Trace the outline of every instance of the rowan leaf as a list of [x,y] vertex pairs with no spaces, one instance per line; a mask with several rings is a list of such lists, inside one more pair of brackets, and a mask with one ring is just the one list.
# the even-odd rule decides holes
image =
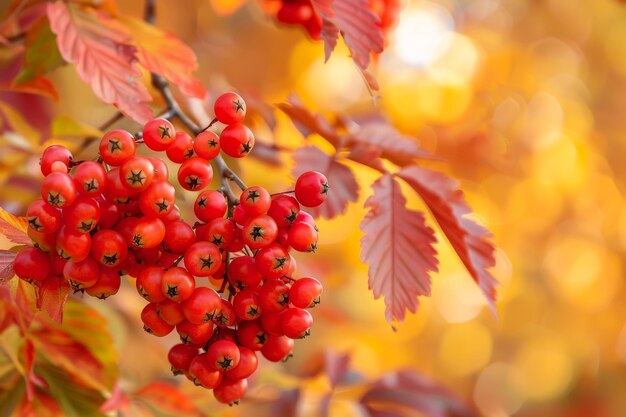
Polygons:
[[308,208],[307,211],[315,217],[323,217],[327,219],[333,218],[345,212],[349,202],[354,202],[358,200],[359,187],[353,172],[349,167],[342,163],[337,161],[336,158],[327,154],[320,149],[314,146],[306,146],[298,149],[294,152],[293,157],[295,164],[292,173],[296,178],[301,174],[307,171],[317,171],[323,174],[327,177],[330,188],[325,202],[320,206],[313,208]]
[[383,52],[384,46],[384,34],[379,24],[381,19],[368,7],[368,0],[312,0],[313,7],[323,20],[321,36],[325,45],[325,56],[327,61],[336,45],[340,33],[352,55],[352,58],[361,69],[366,69],[370,62],[371,54]]
[[57,35],[57,43],[62,57],[67,61],[74,64],[79,77],[85,82],[91,85],[93,91],[103,102],[113,104],[129,117],[140,123],[144,123],[154,115],[147,103],[151,98],[145,86],[137,78],[142,74],[135,64],[135,56],[136,48],[132,45],[130,34],[122,24],[98,11],[73,4],[65,4],[61,0],[47,4],[47,12],[52,31]]
[[375,299],[383,296],[386,307],[385,316],[388,322],[403,321],[407,310],[414,313],[419,305],[418,296],[429,296],[431,291],[430,272],[437,271],[436,251],[433,246],[436,240],[433,230],[427,226],[423,213],[406,209],[406,201],[396,180],[389,174],[385,174],[372,185],[374,193],[365,203],[365,207],[370,209],[359,227],[365,233],[361,240],[361,259],[369,265],[369,287],[373,292]]
[[135,400],[146,404],[159,415],[171,415],[184,416],[197,415],[198,411],[192,400],[175,385],[163,382],[153,382],[136,391],[131,397]]
[[38,291],[37,304],[37,308],[46,312],[52,320],[58,323],[62,323],[64,307],[69,295],[70,289],[69,283],[63,277],[58,277],[50,276],[43,281]]
[[0,111],[3,117],[10,126],[10,130],[16,134],[15,138],[7,139],[7,134],[3,138],[22,149],[33,152],[39,148],[41,133],[31,125],[25,117],[19,111],[5,103],[0,102]]
[[12,242],[17,244],[32,245],[31,241],[27,234],[28,223],[26,217],[17,217],[0,207],[0,235],[4,236]]
[[487,299],[490,308],[493,314],[497,317],[497,312],[495,307],[497,282],[487,269],[495,265],[494,245],[488,239],[493,235],[485,228],[466,216],[471,213],[471,209],[466,202],[462,191],[459,187],[458,182],[438,172],[415,166],[407,166],[396,174],[405,181],[421,196],[468,271]]
[[21,71],[14,80],[15,83],[20,84],[37,79],[65,63],[60,54],[57,46],[56,37],[50,28],[48,19],[43,17],[34,24],[26,34],[24,42],[25,47],[24,60],[24,65]]
[[0,252],[0,285],[12,279],[15,275],[13,268],[13,263],[15,259],[16,253],[12,251],[2,249]]
[[140,64],[149,71],[162,75],[178,87],[184,95],[193,97],[202,98],[206,95],[206,90],[192,74],[198,67],[197,58],[193,50],[174,35],[162,31],[156,27],[136,18],[128,16],[122,16],[118,19],[128,28],[134,40],[134,44],[137,48],[137,57]]
[[275,105],[282,111],[289,116],[296,127],[303,136],[307,137],[313,134],[318,134],[335,146],[338,146],[340,139],[340,135],[332,125],[321,115],[313,113],[306,109],[303,104],[297,96],[291,95],[286,102]]

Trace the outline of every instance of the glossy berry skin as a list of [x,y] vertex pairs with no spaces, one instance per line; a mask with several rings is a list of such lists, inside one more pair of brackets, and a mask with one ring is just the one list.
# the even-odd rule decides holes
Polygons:
[[240,197],[240,206],[247,212],[249,216],[255,216],[266,213],[271,204],[271,197],[269,193],[265,188],[258,186],[252,186],[243,191]]
[[218,401],[224,404],[238,404],[239,399],[243,397],[247,389],[248,384],[247,379],[234,380],[224,377],[218,386],[214,388],[213,393],[217,401]]
[[89,233],[96,227],[100,219],[101,214],[99,205],[97,201],[91,197],[79,196],[74,202],[74,203],[64,210],[63,214],[65,226],[69,230],[81,233]]
[[196,216],[200,221],[205,222],[218,218],[224,217],[227,210],[227,203],[223,194],[213,190],[205,190],[198,195],[194,204],[194,212]]
[[55,172],[48,175],[43,181],[41,187],[41,193],[42,199],[52,206],[59,208],[63,208],[72,204],[76,198],[77,194],[75,185],[73,180],[67,173]]
[[56,162],[61,162],[67,167],[69,167],[72,160],[72,155],[70,151],[63,146],[59,145],[51,145],[44,150],[40,161],[42,175],[47,176],[52,172],[52,165]]
[[189,246],[184,255],[184,261],[186,267],[192,275],[197,276],[204,277],[213,275],[219,269],[222,262],[222,259],[219,248],[210,242],[200,241]]
[[245,125],[238,123],[227,126],[220,135],[220,142],[221,150],[226,154],[234,158],[241,158],[247,156],[249,152],[254,148],[255,140],[253,133]]
[[100,228],[105,229],[111,228],[118,222],[120,215],[120,210],[115,204],[108,200],[99,197],[97,199],[100,209],[100,220],[98,224]]
[[252,289],[244,289],[236,294],[233,300],[233,306],[237,317],[243,320],[254,320],[259,318],[263,312],[259,302],[258,297]]
[[100,143],[99,148],[100,155],[103,161],[109,165],[114,166],[119,166],[134,156],[136,152],[136,143],[134,137],[130,132],[120,129],[116,129],[108,132],[104,135]]
[[91,256],[100,264],[107,267],[116,267],[122,263],[126,258],[128,254],[128,248],[125,240],[121,234],[111,229],[104,229],[97,232],[92,236],[91,247]]
[[239,289],[252,288],[256,288],[263,278],[263,277],[256,268],[255,258],[248,256],[241,256],[231,260],[229,267],[229,275],[228,277],[232,285]]
[[165,297],[177,302],[182,302],[191,296],[195,288],[195,280],[189,272],[183,268],[179,267],[172,267],[163,273],[161,290]]
[[227,247],[233,242],[235,231],[235,225],[231,220],[224,218],[216,218],[207,223],[202,234],[198,233],[198,238],[212,243],[222,250]]
[[183,162],[187,159],[193,156],[194,152],[193,140],[189,134],[182,131],[177,132],[174,140],[170,146],[166,150],[166,155],[171,161],[179,164]]
[[214,132],[207,130],[198,134],[194,141],[193,148],[196,155],[202,158],[207,160],[211,160],[218,156],[221,149],[219,138]]
[[211,183],[213,176],[213,171],[211,166],[207,160],[197,157],[192,157],[183,162],[180,167],[178,173],[178,181],[183,188],[190,191],[198,191],[204,189]]
[[258,271],[261,275],[267,278],[278,278],[284,275],[287,275],[290,266],[291,258],[287,250],[278,244],[274,243],[259,250],[255,256],[255,264]]
[[300,223],[295,223],[289,228],[288,237],[289,245],[294,249],[301,252],[315,252],[317,248],[318,238],[318,233],[313,226],[304,222],[298,222]]
[[154,303],[148,303],[144,308],[141,313],[141,319],[144,325],[144,330],[148,333],[152,334],[158,337],[163,337],[170,333],[174,328],[174,326],[168,324],[160,318],[157,312],[157,305]]
[[263,310],[264,314],[271,313],[278,313],[287,308],[289,301],[289,296],[290,288],[280,280],[276,279],[274,280],[268,280],[260,287],[258,297],[259,302]]
[[215,290],[205,287],[198,287],[193,292],[182,304],[182,307],[185,318],[190,322],[194,324],[200,324],[211,321],[221,310],[221,298]]
[[190,365],[193,360],[198,354],[198,348],[195,346],[183,344],[176,344],[168,351],[168,360],[171,365],[171,369],[174,375],[186,374],[189,371]]
[[153,248],[161,244],[165,234],[165,226],[159,218],[153,217],[141,217],[135,224],[132,230],[132,236],[128,244],[138,248]]
[[229,244],[225,246],[225,250],[232,252],[239,252],[243,250],[245,245],[243,238],[242,230],[236,227],[231,220],[231,224],[233,224],[233,235],[232,239]]
[[195,385],[199,385],[205,388],[210,389],[217,387],[222,380],[222,372],[212,369],[209,365],[207,358],[205,354],[199,354],[191,362],[189,368],[189,377]]
[[29,227],[27,230],[27,234],[33,243],[33,246],[45,252],[54,252],[56,247],[56,239],[58,232],[48,233],[44,233],[38,232],[33,229]]
[[104,190],[104,195],[106,199],[120,206],[128,204],[137,199],[138,195],[137,192],[129,190],[128,188],[123,185],[119,170],[119,168],[113,168],[107,174],[107,185]]
[[63,226],[61,227],[56,236],[56,250],[59,256],[72,262],[79,262],[85,259],[89,254],[91,247],[91,236],[87,233],[78,233],[67,229]]
[[230,369],[225,372],[224,375],[225,376],[232,380],[238,380],[247,378],[253,374],[256,370],[258,366],[258,359],[254,351],[244,346],[240,346],[238,347],[240,354],[240,359],[237,365]]
[[242,206],[240,203],[239,205],[237,205],[233,211],[233,218],[237,224],[238,224],[242,226],[246,224],[253,216],[248,213]]
[[39,199],[32,202],[28,207],[26,215],[28,222],[28,226],[34,230],[41,233],[52,233],[58,230],[61,225],[62,216],[60,211],[41,199]]
[[83,261],[77,262],[67,262],[64,267],[63,273],[64,277],[68,280],[75,291],[93,286],[98,281],[100,273],[99,265],[91,257],[87,257]]
[[146,123],[143,129],[143,135],[142,135],[145,145],[149,148],[156,151],[164,151],[174,142],[176,135],[175,129],[171,122],[162,118],[155,118]]
[[174,208],[176,199],[174,186],[166,181],[153,181],[139,196],[139,206],[143,214],[147,216],[155,216],[162,219],[168,215]]
[[176,302],[169,299],[165,299],[157,303],[157,312],[160,318],[164,320],[168,324],[175,326],[185,321],[186,321],[185,317],[181,303]]
[[233,92],[228,92],[220,95],[216,100],[214,106],[214,113],[219,122],[229,125],[242,122],[245,117],[246,113],[246,105],[244,100],[237,94]]
[[316,207],[322,204],[326,198],[330,189],[327,178],[322,174],[316,171],[309,171],[300,175],[296,181],[295,190],[296,199],[305,207]]
[[284,361],[290,356],[293,349],[294,343],[293,339],[286,336],[274,336],[270,335],[267,341],[261,350],[262,355],[268,360],[274,362]]
[[66,260],[60,257],[54,253],[49,253],[49,275],[59,277],[63,277],[63,271],[64,267],[67,262]]
[[100,266],[100,273],[98,279],[95,284],[85,289],[85,292],[89,295],[103,300],[117,293],[121,285],[121,279],[119,273],[114,269],[102,266]]
[[235,322],[236,318],[236,314],[234,308],[231,303],[227,300],[220,298],[220,308],[218,313],[213,317],[213,321],[217,326],[222,327],[227,327],[232,326]]
[[300,206],[297,200],[293,196],[283,194],[275,197],[273,199],[267,214],[274,219],[278,227],[286,227],[291,225],[295,220],[300,210]]
[[294,306],[300,308],[310,308],[320,303],[320,297],[323,291],[323,286],[317,279],[309,277],[303,277],[294,282],[290,290],[289,297],[290,303]]
[[28,247],[18,252],[13,263],[13,270],[18,277],[27,281],[43,281],[48,275],[50,271],[50,256],[37,248]]
[[191,344],[204,346],[211,338],[214,332],[214,326],[212,322],[208,322],[196,325],[186,320],[184,320],[176,325],[177,331],[179,334],[181,341],[186,344]]
[[166,225],[165,235],[162,242],[162,246],[164,250],[177,254],[181,254],[185,252],[189,246],[196,242],[196,236],[191,226],[182,220],[176,220]]
[[268,336],[258,321],[244,321],[239,324],[237,330],[237,339],[240,345],[242,345],[254,351],[260,351],[267,340]]
[[157,157],[147,156],[146,158],[150,161],[154,168],[154,181],[168,181],[169,177],[169,171],[166,163],[162,159]]
[[282,327],[280,316],[280,313],[269,313],[265,312],[260,319],[262,328],[270,335],[279,336],[285,335],[283,334]]
[[154,176],[154,167],[148,158],[139,156],[135,156],[124,163],[119,169],[119,173],[122,184],[126,189],[132,192],[140,192],[146,189],[152,183]]
[[85,161],[76,167],[74,174],[74,181],[78,192],[83,195],[87,196],[96,197],[102,193],[106,184],[106,172],[103,166],[93,161]]
[[237,366],[240,360],[240,352],[238,346],[234,342],[226,340],[218,340],[210,345],[207,351],[207,359],[210,367],[217,370],[223,371],[227,371]]
[[294,339],[304,338],[309,335],[311,326],[313,322],[313,319],[310,313],[306,310],[294,307],[290,307],[281,313],[281,326],[285,336]]
[[262,214],[250,220],[242,229],[242,235],[244,243],[252,249],[257,249],[265,247],[273,243],[277,236],[278,228],[275,221],[270,216]]

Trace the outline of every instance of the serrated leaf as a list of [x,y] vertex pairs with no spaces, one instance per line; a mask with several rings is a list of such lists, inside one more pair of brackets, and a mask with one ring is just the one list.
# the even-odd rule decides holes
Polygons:
[[24,44],[25,48],[23,68],[14,80],[15,83],[20,84],[37,79],[65,63],[59,52],[56,41],[56,37],[51,30],[47,19],[44,17],[37,21],[26,34]]
[[440,173],[415,166],[407,166],[396,174],[409,184],[421,197],[428,206],[439,225],[470,274],[485,295],[492,313],[497,316],[497,312],[495,307],[497,282],[488,270],[495,265],[495,248],[489,239],[492,235],[488,230],[466,216],[472,212],[465,200],[462,190],[460,190],[458,182]]
[[64,278],[60,277],[50,276],[43,281],[39,289],[37,300],[37,308],[47,313],[50,318],[57,323],[62,323],[63,317],[64,307],[70,292],[70,285]]
[[12,92],[38,95],[49,98],[57,102],[60,97],[55,85],[50,80],[43,76],[39,76],[39,77],[21,82],[0,83],[0,90],[4,90]]
[[175,385],[163,382],[153,382],[137,390],[132,396],[135,401],[139,401],[147,405],[158,415],[176,416],[185,415],[197,415],[198,411],[189,397],[185,394]]
[[13,278],[15,275],[13,268],[13,263],[15,259],[16,253],[12,251],[2,249],[0,252],[0,284],[3,284],[7,281]]
[[322,116],[318,114],[314,114],[305,108],[303,104],[297,96],[291,95],[286,102],[275,105],[282,111],[289,116],[296,127],[305,138],[313,134],[318,134],[335,146],[339,146],[340,136],[334,127]]
[[136,18],[128,16],[118,18],[129,30],[134,40],[134,44],[137,48],[137,57],[141,65],[149,71],[162,75],[178,87],[184,95],[193,97],[202,98],[206,95],[206,90],[192,74],[198,67],[196,56],[192,49],[172,34],[164,32],[156,27]]
[[361,240],[361,259],[369,265],[369,287],[373,292],[375,299],[383,296],[386,307],[385,316],[388,322],[403,321],[407,310],[414,313],[419,305],[418,296],[430,296],[430,272],[437,271],[436,251],[433,246],[436,241],[433,230],[426,225],[423,213],[406,209],[406,201],[397,182],[390,174],[385,174],[372,185],[374,193],[365,203],[365,207],[370,209],[360,226],[364,234]]
[[79,77],[85,82],[91,85],[93,91],[103,102],[113,104],[126,115],[139,123],[144,123],[154,115],[147,103],[151,98],[146,88],[137,78],[142,74],[135,65],[135,48],[131,43],[130,35],[125,27],[102,13],[89,9],[84,9],[75,4],[65,4],[61,0],[47,4],[47,12],[52,31],[57,35],[57,43],[62,57],[67,61],[74,64]]
[[14,243],[24,245],[32,246],[32,243],[27,234],[28,223],[25,217],[17,217],[0,207],[0,234],[4,236]]
[[307,212],[316,217],[322,217],[329,219],[333,218],[345,212],[349,202],[354,202],[358,200],[359,186],[353,172],[349,167],[339,162],[333,157],[325,153],[320,149],[314,146],[305,146],[297,149],[293,154],[294,166],[292,173],[295,178],[307,171],[318,171],[326,176],[330,187],[326,201],[320,206],[306,209]]

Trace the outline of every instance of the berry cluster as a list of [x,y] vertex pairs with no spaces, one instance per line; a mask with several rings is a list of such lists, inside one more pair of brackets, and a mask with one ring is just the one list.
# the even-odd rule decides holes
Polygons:
[[[174,374],[183,374],[198,385],[211,389],[218,400],[225,403],[235,403],[245,392],[248,378],[257,368],[257,350],[270,361],[284,360],[290,355],[294,340],[308,335],[313,319],[307,309],[319,303],[322,287],[319,281],[311,277],[294,278],[296,263],[290,251],[315,252],[319,235],[313,218],[299,207],[314,207],[324,203],[328,190],[327,178],[315,171],[306,172],[297,179],[294,190],[273,195],[259,185],[244,189],[238,200],[234,200],[229,189],[207,189],[213,178],[211,161],[222,152],[236,158],[245,156],[254,147],[254,135],[242,122],[246,112],[244,100],[235,93],[225,93],[217,99],[214,107],[216,120],[226,125],[219,135],[207,129],[193,138],[185,132],[177,132],[168,120],[160,118],[149,121],[139,136],[120,129],[107,132],[100,141],[98,161],[73,161],[71,153],[62,146],[49,146],[41,157],[41,170],[45,177],[41,187],[41,198],[28,207],[28,233],[35,246],[18,252],[13,268],[19,277],[38,287],[51,277],[65,277],[73,289],[103,299],[118,292],[123,274],[136,277],[136,290],[148,303],[140,314],[145,330],[156,336],[164,336],[176,329],[182,343],[170,349],[169,358]],[[176,203],[175,187],[169,182],[168,166],[161,158],[136,155],[138,142],[153,150],[164,151],[171,162],[179,164],[177,179],[181,188],[199,192],[193,206],[197,221],[189,223],[182,219]]]

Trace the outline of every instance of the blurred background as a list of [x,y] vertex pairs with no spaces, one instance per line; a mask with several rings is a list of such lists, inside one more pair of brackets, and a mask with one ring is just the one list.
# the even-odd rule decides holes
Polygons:
[[[346,215],[321,223],[319,254],[299,256],[298,269],[321,279],[326,287],[323,303],[313,311],[315,319],[311,338],[296,343],[295,357],[284,366],[265,363],[251,393],[259,396],[273,387],[302,386],[299,416],[315,415],[322,394],[330,388],[325,378],[297,378],[320,350],[351,353],[351,372],[373,380],[390,371],[408,368],[434,378],[471,403],[486,417],[626,416],[626,308],[623,264],[626,259],[626,207],[623,193],[626,174],[626,4],[616,0],[485,0],[429,1],[407,0],[385,50],[372,68],[382,88],[375,107],[401,129],[444,160],[428,164],[460,179],[476,218],[494,232],[498,253],[493,274],[500,282],[497,320],[488,313],[483,297],[445,239],[438,232],[442,271],[433,277],[433,295],[394,332],[384,318],[384,305],[367,289],[367,268],[359,258],[359,223],[365,213],[362,207],[375,173],[355,164],[362,190],[359,202],[350,206]],[[293,91],[315,112],[356,114],[372,110],[372,100],[344,45],[324,65],[323,44],[311,41],[300,27],[277,25],[255,1],[239,5],[229,0],[188,0],[159,0],[157,25],[176,34],[193,47],[199,58],[198,78],[214,92],[234,88],[264,103],[279,103]],[[158,340],[142,333],[138,315],[143,306],[130,283],[106,303],[84,299],[106,316],[118,350],[124,383],[131,387],[169,376],[166,352],[176,338]],[[96,127],[114,114],[114,109],[101,103],[68,65],[55,71],[51,77],[60,89],[59,103],[2,93],[2,100],[25,114],[25,131],[5,135],[33,134],[43,143],[72,142],[69,138],[51,137],[51,121],[63,115]],[[0,205],[19,215],[36,195],[39,180],[36,157],[3,151],[0,157]],[[245,181],[280,191],[292,185],[290,154],[280,154],[280,165],[248,158],[238,166]],[[260,122],[255,133],[261,139],[289,148],[301,144],[303,139],[285,115],[276,112],[276,129],[272,132]],[[336,390],[329,403],[330,416],[359,416],[352,389]],[[228,416],[251,415],[247,407],[205,409],[211,415]],[[143,1],[118,2],[122,12],[141,16]],[[213,404],[189,383],[180,381],[199,404]],[[138,130],[130,121],[117,126]],[[95,147],[87,148],[84,157],[95,154]],[[422,207],[417,199],[408,204]]]

